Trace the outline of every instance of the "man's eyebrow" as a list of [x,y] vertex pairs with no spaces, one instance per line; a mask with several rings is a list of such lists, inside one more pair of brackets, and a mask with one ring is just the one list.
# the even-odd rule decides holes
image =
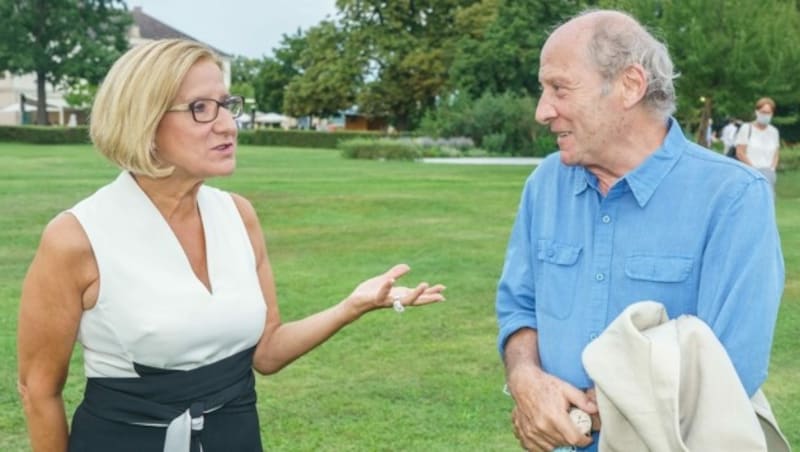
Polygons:
[[545,75],[539,77],[539,84],[552,84],[556,83],[562,85],[571,86],[570,79],[562,75],[555,75],[549,76]]

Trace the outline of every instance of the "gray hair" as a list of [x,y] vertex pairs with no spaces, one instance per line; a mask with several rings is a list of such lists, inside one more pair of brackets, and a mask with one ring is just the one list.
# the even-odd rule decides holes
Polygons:
[[[647,87],[643,102],[651,110],[665,119],[676,111],[676,98],[673,80],[678,75],[674,73],[673,63],[669,55],[666,45],[659,41],[631,16],[619,11],[606,11],[614,14],[599,14],[593,25],[592,35],[589,40],[587,51],[606,83],[604,89],[609,89],[611,84],[626,68],[638,63],[643,67],[647,80]],[[584,11],[580,16],[599,11]]]

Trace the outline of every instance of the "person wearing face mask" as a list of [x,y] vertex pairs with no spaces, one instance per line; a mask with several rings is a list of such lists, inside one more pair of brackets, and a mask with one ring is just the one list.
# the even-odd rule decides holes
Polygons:
[[770,97],[763,97],[756,102],[755,121],[744,125],[739,129],[736,139],[737,157],[740,161],[760,171],[770,183],[774,191],[776,180],[776,171],[779,160],[780,139],[778,130],[770,123],[776,107],[775,103]]

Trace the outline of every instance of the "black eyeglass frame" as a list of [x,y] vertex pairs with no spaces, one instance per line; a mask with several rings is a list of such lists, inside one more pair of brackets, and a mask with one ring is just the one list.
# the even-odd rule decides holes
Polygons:
[[[167,110],[167,112],[182,112],[187,111],[191,112],[194,121],[201,124],[213,122],[218,118],[220,107],[224,108],[230,112],[234,119],[240,117],[244,110],[244,100],[243,96],[235,96],[229,96],[221,101],[210,98],[199,98],[187,103],[174,105]],[[213,117],[207,120],[198,120],[194,107],[201,102],[210,102],[208,101],[216,103],[216,108]],[[237,104],[231,104],[232,101],[236,101],[239,106],[239,111],[237,112],[232,111],[230,107]]]

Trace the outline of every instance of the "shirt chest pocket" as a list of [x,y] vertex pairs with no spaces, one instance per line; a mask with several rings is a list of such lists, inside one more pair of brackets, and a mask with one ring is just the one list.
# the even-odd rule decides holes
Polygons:
[[693,269],[693,259],[689,257],[671,256],[634,255],[628,257],[625,262],[625,272],[626,276],[634,280],[646,281],[664,283],[676,283],[685,281],[690,275]]
[[536,306],[538,312],[560,319],[564,319],[570,315],[573,309],[579,270],[578,262],[582,251],[582,247],[550,240],[539,240],[537,246],[537,279],[535,283],[536,291]]

